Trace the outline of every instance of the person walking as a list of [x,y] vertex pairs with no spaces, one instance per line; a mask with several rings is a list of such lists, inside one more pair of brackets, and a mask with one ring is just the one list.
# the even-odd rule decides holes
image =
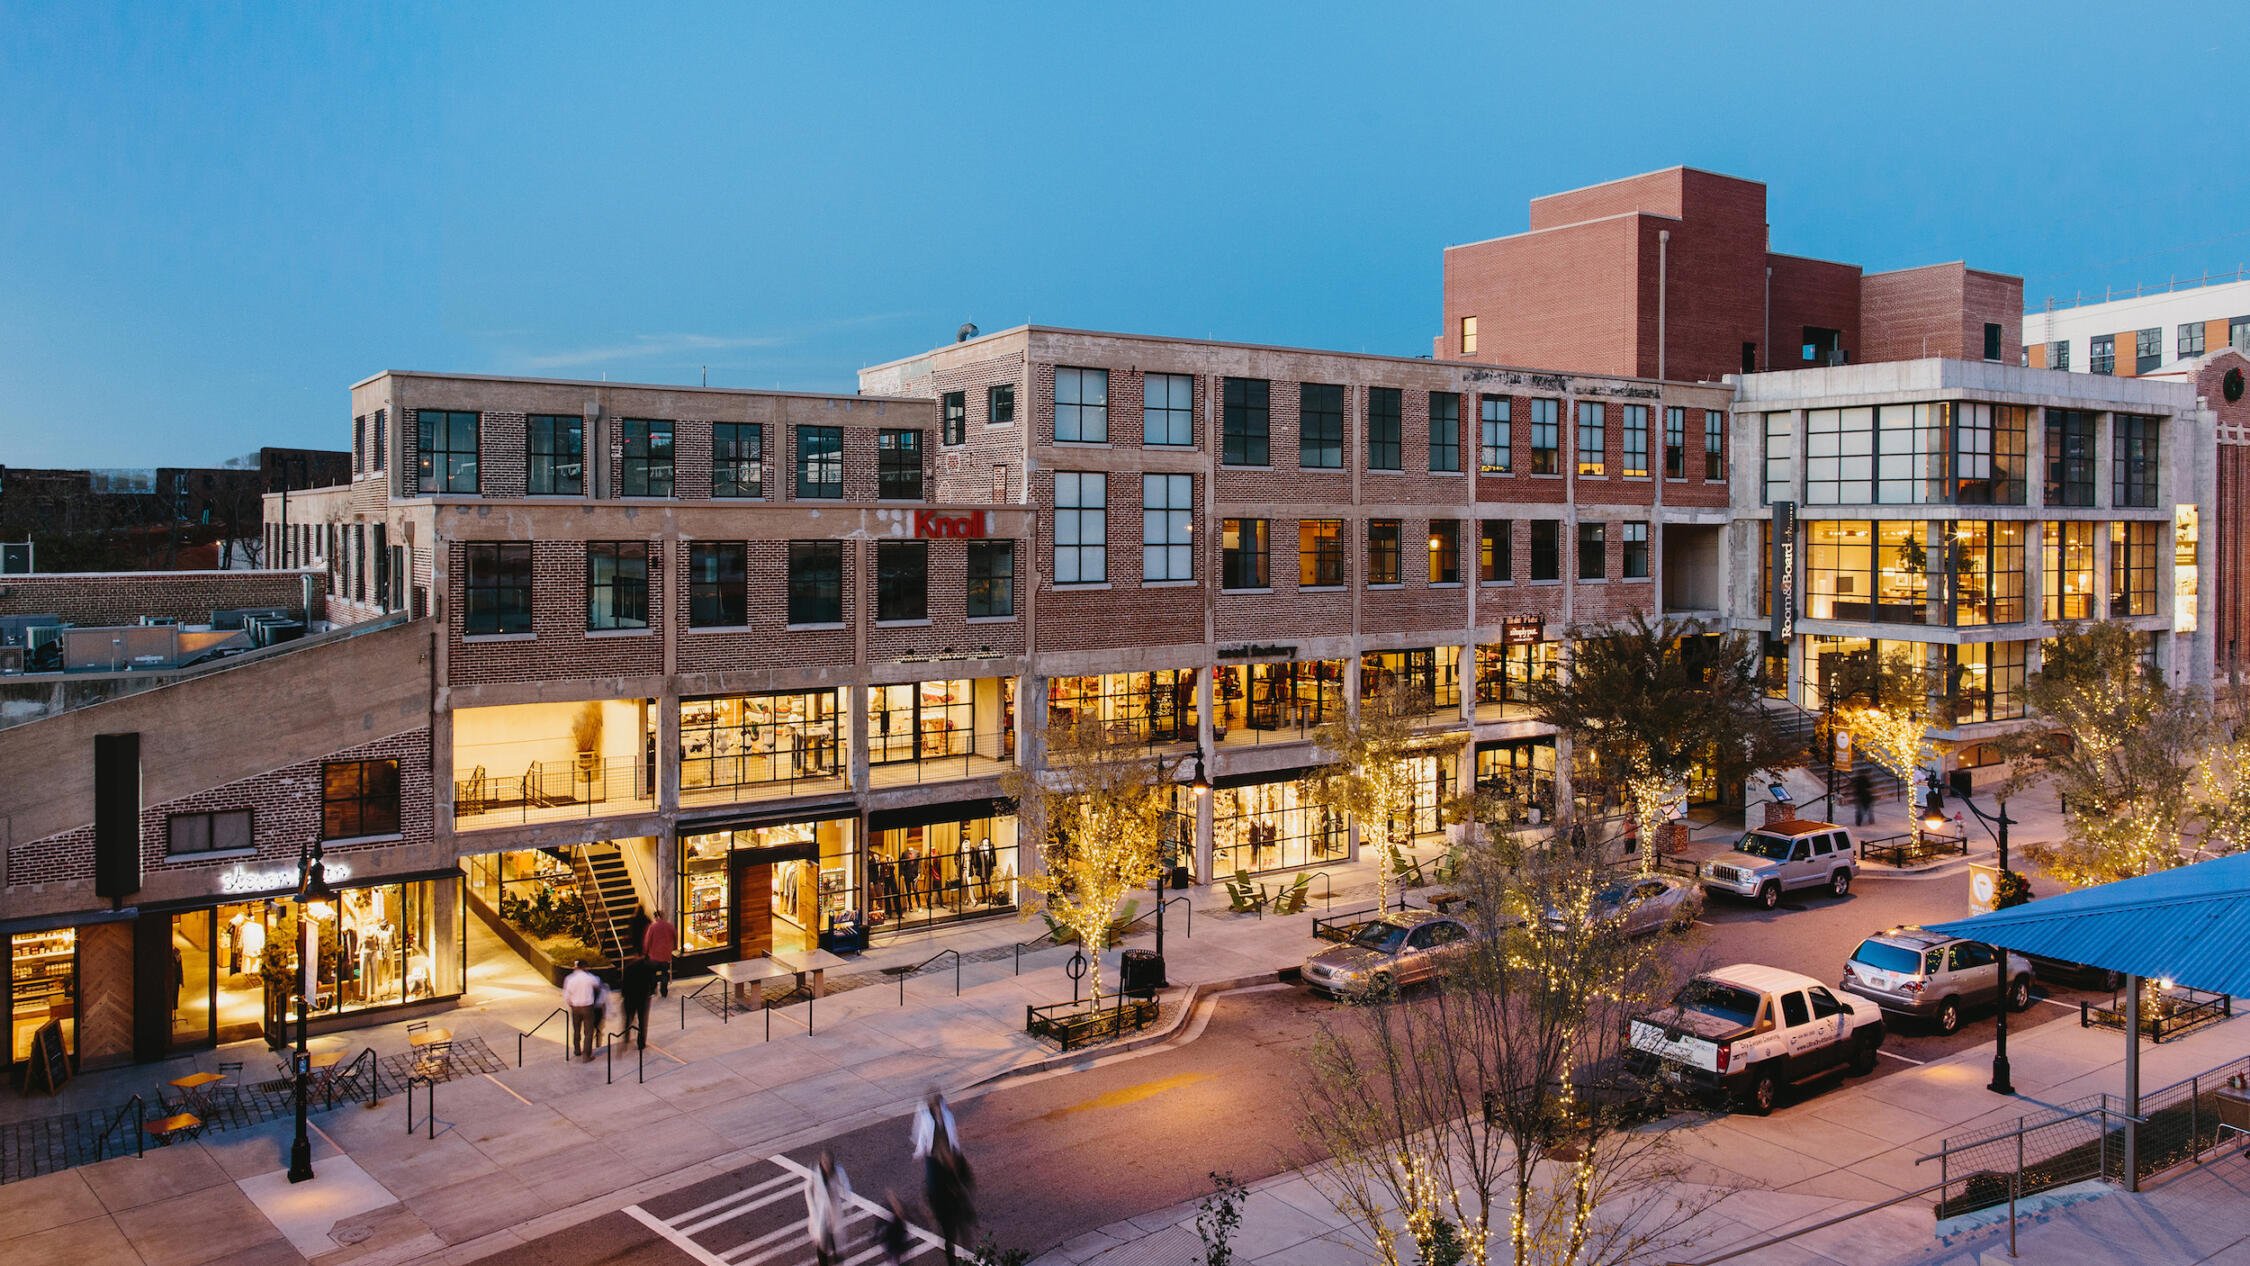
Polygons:
[[885,1261],[892,1266],[902,1266],[913,1249],[909,1219],[901,1199],[894,1190],[886,1196],[885,1221],[879,1238]]
[[823,1151],[807,1180],[805,1196],[808,1211],[806,1231],[819,1266],[833,1266],[845,1257],[847,1216],[846,1211],[852,1196],[848,1178],[831,1153]]
[[912,1123],[910,1138],[913,1158],[927,1162],[940,1141],[953,1145],[955,1138],[955,1119],[941,1093],[933,1089],[928,1092],[922,1105],[918,1108]]
[[937,1139],[926,1162],[927,1202],[944,1244],[946,1263],[956,1263],[956,1246],[965,1242],[976,1219],[971,1199],[974,1180],[966,1160],[954,1144],[950,1134]]
[[647,1028],[657,975],[655,965],[644,956],[629,962],[622,973],[620,989],[622,1005],[621,1021],[618,1032],[621,1041],[628,1036],[637,1035],[638,1048],[646,1049],[648,1042]]
[[598,977],[586,969],[583,959],[575,961],[562,986],[563,1003],[570,1013],[570,1055],[588,1060],[593,1059],[593,1049],[597,1044],[602,1015],[602,985]]
[[1851,791],[1855,809],[1854,825],[1866,825],[1873,821],[1874,792],[1869,774],[1864,769],[1854,772],[1851,785]]
[[642,956],[654,966],[660,995],[668,998],[676,943],[676,932],[673,924],[666,919],[663,911],[659,908],[644,930],[641,943]]

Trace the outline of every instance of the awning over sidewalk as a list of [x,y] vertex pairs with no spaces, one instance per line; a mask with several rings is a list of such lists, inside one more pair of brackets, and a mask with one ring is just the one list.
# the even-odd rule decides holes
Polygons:
[[2238,997],[2250,996],[2250,864],[2250,854],[2226,857],[2088,888],[1957,921],[1930,925],[1930,930],[2033,954]]

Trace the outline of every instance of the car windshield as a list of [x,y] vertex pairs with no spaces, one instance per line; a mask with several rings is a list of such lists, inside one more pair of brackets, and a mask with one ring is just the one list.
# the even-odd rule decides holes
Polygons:
[[1712,1015],[1744,1027],[1754,1024],[1762,1000],[1761,995],[1737,986],[1706,980],[1697,980],[1682,989],[1674,1000],[1678,1006]]
[[1736,847],[1736,851],[1771,860],[1785,860],[1789,855],[1793,846],[1793,841],[1777,836],[1753,832],[1745,835]]
[[1593,906],[1597,909],[1613,908],[1623,903],[1635,888],[1635,881],[1626,881],[1609,885],[1596,893],[1592,899]]
[[1409,931],[1406,927],[1386,922],[1376,922],[1362,926],[1352,939],[1352,944],[1359,947],[1387,952],[1395,951],[1404,941]]
[[1852,956],[1852,960],[1882,971],[1913,974],[1919,971],[1921,964],[1921,955],[1917,950],[1870,939],[1862,942]]

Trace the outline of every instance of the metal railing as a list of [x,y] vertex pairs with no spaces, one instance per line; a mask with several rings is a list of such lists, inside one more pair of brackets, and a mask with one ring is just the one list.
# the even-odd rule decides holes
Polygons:
[[1877,837],[1860,843],[1861,855],[1870,860],[1879,860],[1895,867],[1912,866],[1935,857],[1950,855],[1967,856],[1968,844],[1965,833],[1956,835],[1938,832],[1923,831],[1913,834],[1900,834]]
[[1324,913],[1333,914],[1333,876],[1324,870],[1311,873],[1305,876],[1307,880],[1318,879],[1322,881],[1323,889],[1321,896],[1324,903]]
[[[2141,1031],[2154,1043],[2159,1043],[2231,1017],[2231,996],[2183,988],[2159,992],[2155,1006],[2142,1005]],[[2125,1002],[2121,994],[2113,992],[2110,1004],[2103,1007],[2082,999],[2079,1004],[2081,1027],[2101,1027],[2123,1032],[2127,1023]]]
[[2142,1115],[2134,1116],[2113,1105],[2110,1095],[2100,1094],[2066,1104],[2045,1118],[2019,1117],[2016,1122],[1942,1142],[1940,1151],[1918,1158],[1916,1163],[1939,1162],[1941,1186],[1961,1185],[1960,1195],[1942,1192],[1934,1213],[1940,1221],[2012,1201],[2025,1195],[2088,1180],[2114,1181],[2124,1176],[2124,1125],[2147,1126],[2150,1109],[2144,1099]]
[[94,1140],[94,1158],[97,1162],[105,1158],[109,1138],[120,1126],[129,1112],[132,1116],[134,1144],[133,1152],[136,1157],[145,1156],[146,1132],[145,1128],[146,1106],[141,1094],[134,1094],[113,1116],[108,1124]]
[[435,1140],[435,1088],[439,1079],[419,1074],[410,1074],[405,1090],[406,1116],[406,1133],[410,1136],[413,1130],[414,1087],[418,1084],[426,1087],[427,1103],[426,1123],[428,1139]]
[[[1746,1245],[1737,1247],[1715,1256],[1700,1259],[1694,1263],[1679,1266],[1711,1266],[1745,1256],[1895,1205],[1941,1191],[1945,1182],[1937,1183],[1801,1227]],[[2011,1256],[2014,1251],[2014,1229],[2011,1222]]]
[[1188,939],[1192,939],[1192,925],[1194,910],[1193,902],[1186,895],[1158,901],[1159,913],[1174,906],[1185,906],[1186,914],[1183,936]]
[[520,776],[493,776],[481,764],[454,784],[454,811],[457,824],[480,820],[480,825],[518,823],[647,811],[655,805],[647,769],[641,761],[597,758],[593,761],[531,762]]
[[2230,283],[2250,278],[2250,265],[2239,266],[2232,274],[2205,271],[2199,276],[2181,277],[2174,275],[2161,286],[2151,283],[2137,283],[2130,289],[2111,286],[2105,287],[2101,300],[2092,299],[2085,290],[2076,292],[2070,301],[2059,301],[2049,295],[2041,312],[2050,312],[2124,299]]
[[[714,985],[723,983],[720,977],[714,976],[697,986],[694,990],[683,992],[680,998],[680,1018],[679,1027],[684,1031],[687,1005],[692,1000]],[[722,989],[722,1023],[730,1022],[731,1016],[729,1009],[725,1006],[728,994]]]
[[[567,1016],[567,1008],[557,1007],[530,1029],[518,1032],[517,1067],[522,1068],[524,1060],[524,1044],[526,1039],[534,1035],[548,1023],[560,1016]],[[563,1044],[563,1055],[567,1063],[570,1052],[570,1045],[567,1039]]]
[[[629,1023],[625,1030],[606,1034],[597,1031],[597,1038],[604,1045],[605,1073],[605,1084],[614,1084],[614,1055],[616,1047],[631,1035],[631,1027]],[[642,1043],[636,1047],[636,1083],[645,1084],[645,1032]]]
[[956,949],[945,948],[920,963],[910,966],[883,968],[883,973],[896,976],[899,988],[899,1005],[903,1007],[905,999],[905,987],[908,977],[917,974],[935,962],[950,956],[955,966],[955,992],[957,997],[962,993],[962,956]]
[[[878,737],[871,738],[869,780],[873,786],[903,785],[998,776],[1013,765],[1013,734],[970,731],[971,751],[924,754],[921,739],[894,741]],[[886,745],[908,749],[913,753],[885,760],[876,755],[876,747]]]
[[1050,945],[1059,946],[1060,942],[1055,941],[1053,932],[1041,934],[1030,939],[1013,945],[1014,974],[1020,976],[1021,970],[1021,955],[1025,949],[1037,946],[1046,941]]

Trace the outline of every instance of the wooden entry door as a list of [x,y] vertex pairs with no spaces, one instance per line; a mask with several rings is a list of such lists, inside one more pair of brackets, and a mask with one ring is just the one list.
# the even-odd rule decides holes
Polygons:
[[763,957],[773,948],[772,893],[772,863],[762,860],[754,861],[738,856],[731,875],[735,933],[736,956],[740,959]]

